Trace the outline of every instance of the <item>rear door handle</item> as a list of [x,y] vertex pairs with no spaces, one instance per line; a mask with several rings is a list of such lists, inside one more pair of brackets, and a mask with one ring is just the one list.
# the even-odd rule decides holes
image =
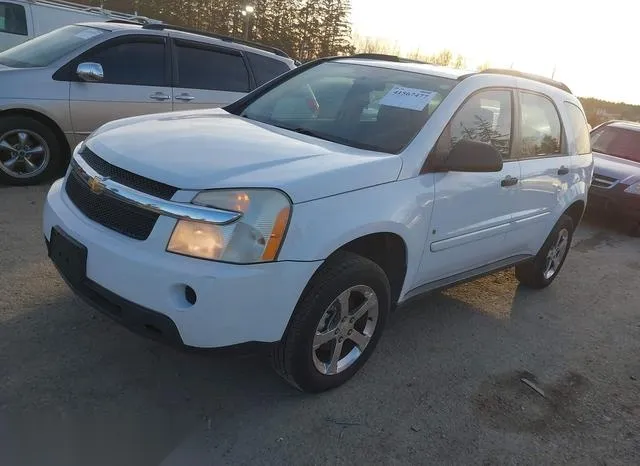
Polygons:
[[191,101],[195,99],[196,98],[191,95],[186,93],[184,93],[174,97],[175,99],[187,102]]
[[558,169],[557,174],[560,175],[565,175],[569,173],[569,168],[565,166],[562,166]]
[[516,185],[518,182],[518,178],[508,175],[508,176],[501,180],[501,186],[504,187],[508,187]]
[[155,93],[150,95],[149,97],[154,100],[163,101],[169,100],[170,98],[170,96],[161,92],[157,92]]

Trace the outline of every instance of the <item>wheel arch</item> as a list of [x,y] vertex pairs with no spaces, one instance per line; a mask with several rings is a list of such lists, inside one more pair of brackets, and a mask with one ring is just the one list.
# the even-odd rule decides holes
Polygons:
[[65,158],[69,156],[71,149],[69,142],[60,126],[50,117],[41,111],[25,108],[8,108],[0,111],[0,119],[10,117],[19,116],[31,118],[49,127],[54,133]]
[[573,221],[574,229],[578,226],[584,214],[586,208],[586,204],[584,200],[577,200],[572,203],[563,213],[571,217]]

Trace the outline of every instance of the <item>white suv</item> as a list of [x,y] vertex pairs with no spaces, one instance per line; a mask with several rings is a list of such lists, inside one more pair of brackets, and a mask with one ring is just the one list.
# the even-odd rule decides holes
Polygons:
[[270,343],[275,367],[290,383],[305,391],[321,391],[338,386],[355,374],[374,351],[392,308],[420,294],[513,265],[520,282],[539,289],[554,281],[567,255],[574,230],[583,215],[593,170],[587,124],[580,102],[561,83],[501,70],[461,75],[458,71],[422,64],[355,56],[319,60],[287,73],[223,109],[200,110],[129,118],[104,125],[76,148],[67,176],[54,184],[48,194],[43,223],[50,257],[70,286],[93,305],[135,331],[157,339],[191,347],[221,347],[250,342]]

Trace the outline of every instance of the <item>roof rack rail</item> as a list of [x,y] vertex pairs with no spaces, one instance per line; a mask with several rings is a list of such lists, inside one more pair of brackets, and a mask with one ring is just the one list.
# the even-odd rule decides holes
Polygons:
[[566,84],[543,76],[519,71],[511,69],[490,68],[478,72],[464,75],[457,79],[462,80],[470,76],[478,74],[500,74],[528,79],[549,85],[572,94],[572,92]]
[[350,58],[373,59],[378,60],[382,60],[396,62],[407,63],[411,63],[428,64],[427,62],[411,59],[401,57],[393,55],[386,54],[372,53],[360,53],[352,55],[346,57]]
[[191,28],[166,24],[145,24],[142,29],[159,30],[172,30],[196,34],[221,40],[227,42],[237,43],[270,52],[282,57],[290,58],[289,55],[280,49],[262,44],[232,37]]
[[114,19],[104,21],[107,23],[127,24],[133,25],[137,25],[139,26],[145,24],[134,20]]

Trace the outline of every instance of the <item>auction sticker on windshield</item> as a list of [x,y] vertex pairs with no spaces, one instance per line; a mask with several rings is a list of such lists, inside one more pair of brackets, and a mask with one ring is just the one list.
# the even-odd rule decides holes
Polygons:
[[421,89],[403,87],[396,85],[380,100],[379,104],[382,105],[403,108],[413,110],[422,111],[437,94],[436,92],[428,91]]

